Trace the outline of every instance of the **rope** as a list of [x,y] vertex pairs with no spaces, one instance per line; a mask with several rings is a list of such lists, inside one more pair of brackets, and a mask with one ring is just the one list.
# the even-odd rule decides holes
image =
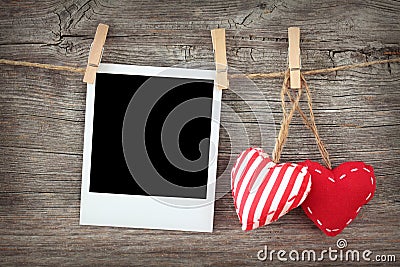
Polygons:
[[79,68],[67,66],[62,66],[49,64],[35,63],[23,61],[16,61],[12,60],[0,59],[0,64],[10,65],[19,66],[33,67],[38,68],[54,70],[71,72],[84,74],[86,70],[85,68]]
[[[312,132],[316,140],[317,145],[322,157],[325,164],[327,168],[331,169],[331,162],[329,158],[329,154],[326,149],[324,144],[319,135],[315,121],[315,117],[313,112],[312,103],[311,93],[308,85],[303,75],[301,74],[302,85],[296,92],[292,89],[289,88],[290,80],[290,75],[288,69],[284,74],[284,81],[282,85],[281,94],[281,104],[282,108],[283,116],[279,133],[275,143],[275,146],[272,154],[274,163],[278,163],[279,162],[282,151],[287,138],[289,130],[289,126],[294,113],[297,110],[302,118],[304,123]],[[301,97],[303,86],[306,92],[309,112],[309,119],[307,116],[301,109],[299,105],[299,101]],[[289,113],[287,112],[286,101],[286,95],[290,101],[292,105]],[[298,95],[295,97],[293,97],[293,93]]]
[[[297,110],[301,116],[305,125],[312,131],[316,140],[317,144],[319,150],[323,160],[327,168],[331,169],[332,167],[328,152],[327,151],[324,144],[319,135],[315,121],[315,119],[312,107],[312,102],[311,93],[308,85],[304,77],[304,75],[301,75],[302,85],[303,86],[305,87],[306,91],[308,106],[310,119],[309,120],[305,114],[304,114],[299,105],[295,105]],[[293,99],[291,99],[291,102],[295,104],[296,101]]]
[[[351,69],[356,68],[361,68],[379,64],[383,64],[400,62],[400,58],[393,58],[395,59],[380,60],[367,62],[348,65],[339,66],[330,68],[318,69],[311,70],[302,72],[303,75],[313,75],[333,72]],[[264,78],[277,78],[281,77],[285,75],[285,72],[275,72],[273,73],[258,73],[248,74],[245,76],[251,79]]]
[[[395,59],[380,60],[374,61],[341,66],[329,68],[320,69],[316,69],[302,72],[303,75],[313,75],[334,72],[356,68],[366,67],[379,64],[383,64],[400,62],[400,58],[393,58]],[[75,73],[79,73],[84,74],[86,70],[85,68],[81,68],[66,66],[62,66],[49,64],[35,63],[24,61],[17,61],[4,59],[0,59],[0,64],[31,67],[46,69],[62,71],[67,71]],[[233,74],[229,75],[229,78],[239,78],[246,77],[251,79],[272,78],[279,78],[285,76],[285,72],[274,72],[270,73],[257,73],[242,75],[244,74]]]
[[280,159],[281,154],[288,135],[290,122],[297,107],[301,96],[302,90],[300,87],[298,90],[297,96],[292,103],[292,107],[289,113],[287,112],[285,96],[288,92],[289,88],[289,78],[290,80],[289,69],[283,74],[285,75],[281,91],[281,102],[283,117],[281,124],[280,130],[278,136],[276,140],[274,149],[272,153],[273,158],[273,162],[278,163]]

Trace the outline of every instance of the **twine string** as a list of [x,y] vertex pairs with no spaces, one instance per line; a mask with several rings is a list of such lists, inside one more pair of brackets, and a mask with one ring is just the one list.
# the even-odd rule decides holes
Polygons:
[[[400,62],[400,58],[392,58],[394,59],[379,60],[360,63],[345,65],[330,68],[316,69],[305,71],[301,73],[306,76],[309,75],[325,74],[326,73],[341,71],[346,70],[357,68],[362,68],[370,66],[379,64],[398,63]],[[254,73],[245,75],[246,77],[251,79],[266,78],[279,78],[285,76],[285,72],[273,72],[271,73]],[[240,74],[234,74],[229,77],[232,78],[239,78],[244,76]]]
[[292,119],[301,97],[302,92],[302,88],[299,88],[296,97],[293,101],[292,106],[289,112],[287,111],[285,95],[289,92],[289,80],[290,78],[289,73],[289,69],[285,73],[284,81],[283,82],[281,92],[281,103],[283,116],[279,133],[275,143],[274,151],[272,152],[273,162],[278,163],[280,159],[281,154],[289,132],[289,125]]
[[[317,127],[315,121],[315,117],[313,112],[312,103],[311,93],[308,85],[304,77],[304,75],[300,75],[303,83],[306,90],[308,105],[310,118],[310,122],[311,122],[309,126],[306,124],[311,130],[313,133],[316,140],[317,145],[320,152],[323,160],[325,164],[328,169],[332,169],[332,165],[329,156],[329,154],[318,132]],[[300,106],[298,105],[297,104],[298,110],[300,110]],[[303,120],[305,124],[308,121],[304,120]]]
[[[303,75],[314,75],[327,73],[334,72],[356,68],[361,68],[379,64],[398,63],[400,62],[400,58],[393,58],[395,59],[390,59],[373,61],[339,66],[330,68],[316,69],[302,72]],[[31,67],[46,69],[71,72],[84,74],[86,70],[85,68],[74,67],[68,66],[63,66],[48,64],[28,62],[26,61],[19,61],[3,59],[0,59],[0,64]],[[228,78],[241,78],[246,77],[251,79],[270,78],[279,78],[285,76],[285,72],[274,72],[270,73],[264,73],[240,74],[230,74]]]
[[54,70],[71,72],[84,74],[86,70],[85,68],[80,68],[68,66],[62,66],[49,64],[37,63],[30,62],[24,61],[16,61],[12,60],[0,59],[0,64],[9,65],[19,66],[32,67],[46,69]]
[[[298,111],[303,120],[304,124],[311,130],[314,136],[319,150],[323,160],[327,168],[331,169],[331,163],[328,152],[320,136],[315,122],[315,118],[312,106],[312,101],[311,92],[303,74],[301,74],[301,79],[302,85],[297,91],[297,92],[293,89],[289,89],[290,78],[289,71],[286,71],[284,81],[282,85],[281,96],[281,102],[283,117],[281,124],[280,130],[278,136],[276,140],[275,147],[273,153],[273,161],[278,164],[282,151],[288,135],[289,130],[289,126],[292,118],[295,111]],[[303,86],[306,93],[309,112],[309,118],[302,110],[299,104],[299,100],[301,99],[302,91]],[[291,109],[289,113],[287,112],[286,101],[286,95],[291,103]]]
[[[315,118],[312,106],[312,101],[311,92],[303,74],[301,74],[302,87],[303,86],[304,86],[306,93],[307,97],[307,101],[309,112],[309,118],[308,120],[307,116],[302,110],[299,104],[296,105],[296,109],[302,118],[304,123],[312,132],[314,136],[319,150],[323,160],[327,168],[332,169],[332,165],[329,156],[329,154],[320,136],[316,125]],[[295,100],[289,93],[288,96],[292,104],[295,105]]]

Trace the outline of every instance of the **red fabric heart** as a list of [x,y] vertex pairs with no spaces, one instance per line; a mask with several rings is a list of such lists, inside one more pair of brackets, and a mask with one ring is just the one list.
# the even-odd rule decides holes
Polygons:
[[310,190],[311,184],[311,175],[307,172],[307,168],[301,165],[289,163],[277,164],[273,163],[269,157],[260,148],[250,148],[241,153],[234,166],[231,173],[231,187],[236,211],[241,222],[243,230],[251,230],[270,223],[276,220],[291,210],[301,205]]
[[319,228],[328,236],[335,236],[341,232],[345,227],[353,221],[359,212],[362,206],[370,201],[374,194],[376,186],[376,181],[372,167],[361,162],[346,162],[337,167],[332,170],[327,169],[318,163],[308,160],[300,164],[308,167],[308,170],[311,175],[312,184],[312,188],[306,200],[303,202],[302,207],[306,214],[315,224]]

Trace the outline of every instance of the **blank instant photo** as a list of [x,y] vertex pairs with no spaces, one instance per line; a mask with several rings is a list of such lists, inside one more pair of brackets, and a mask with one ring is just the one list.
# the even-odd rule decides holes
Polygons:
[[212,232],[213,223],[221,99],[222,92],[214,85],[215,71],[205,70],[140,66],[113,64],[100,64],[94,85],[88,84],[87,90],[83,159],[80,225],[91,225]]

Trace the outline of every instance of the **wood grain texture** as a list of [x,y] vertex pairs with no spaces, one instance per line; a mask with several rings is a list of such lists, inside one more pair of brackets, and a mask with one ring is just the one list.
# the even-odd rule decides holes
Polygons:
[[[64,72],[0,65],[0,265],[87,265],[108,266],[112,265],[215,266],[264,266],[272,263],[257,261],[257,251],[267,245],[271,250],[314,249],[319,252],[330,247],[335,248],[337,238],[346,238],[349,249],[370,250],[376,254],[394,254],[400,260],[399,206],[400,158],[400,64],[387,64],[307,77],[314,97],[314,111],[321,136],[326,144],[334,166],[349,160],[361,160],[374,166],[377,179],[377,190],[374,199],[362,209],[357,219],[336,238],[329,238],[317,229],[300,209],[294,210],[273,224],[250,232],[242,232],[230,197],[228,171],[237,154],[248,145],[263,146],[269,152],[273,146],[273,134],[281,119],[279,94],[281,79],[247,81],[231,80],[231,90],[224,91],[218,164],[217,200],[215,204],[214,233],[208,234],[102,227],[79,226],[79,210],[86,87],[79,75]],[[182,64],[212,64],[213,58],[210,29],[217,27],[226,27],[228,65],[233,70],[244,73],[284,71],[287,63],[287,28],[291,26],[301,27],[302,69],[314,69],[395,57],[386,53],[400,51],[400,1],[327,1],[236,1],[117,1],[2,1],[0,7],[0,58],[79,67],[86,65],[89,48],[98,22],[110,25],[102,62],[163,66]],[[299,117],[295,115],[281,160],[298,162],[308,158],[321,161],[312,134],[303,126]],[[346,261],[327,262],[323,264],[346,265]],[[377,263],[360,261],[364,266]],[[272,264],[284,264],[275,259]],[[314,262],[300,262],[312,266]]]

